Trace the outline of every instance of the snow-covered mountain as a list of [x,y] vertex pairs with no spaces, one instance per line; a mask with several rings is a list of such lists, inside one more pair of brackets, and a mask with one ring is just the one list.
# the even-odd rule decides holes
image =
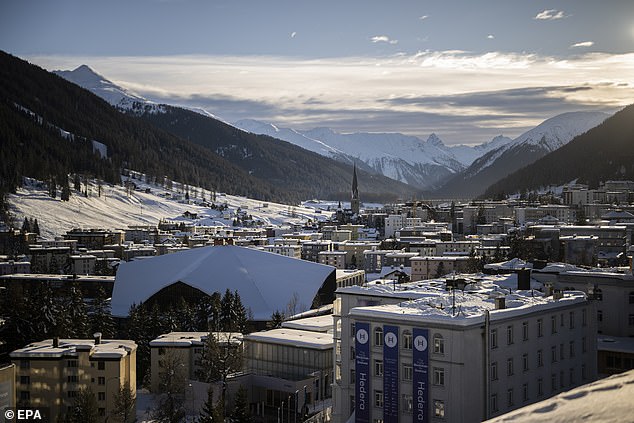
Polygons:
[[510,142],[488,152],[477,159],[465,170],[452,178],[439,190],[438,194],[444,196],[470,198],[480,195],[492,184],[521,168],[530,164],[549,153],[563,146],[579,135],[597,126],[610,115],[599,112],[570,112],[558,115],[545,121],[536,127],[524,133]]
[[363,164],[380,174],[425,189],[434,189],[455,173],[463,170],[477,158],[491,150],[512,141],[505,137],[497,137],[490,142],[473,147],[463,145],[447,147],[436,134],[431,134],[425,142],[417,137],[394,133],[338,133],[329,128],[321,127],[305,131],[283,128],[271,124],[253,120],[240,120],[233,125],[248,132],[268,135],[292,143],[309,150],[338,160]]

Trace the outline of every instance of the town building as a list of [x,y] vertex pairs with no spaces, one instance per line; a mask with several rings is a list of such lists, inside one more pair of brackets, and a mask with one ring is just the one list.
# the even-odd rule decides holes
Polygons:
[[318,254],[318,263],[335,267],[337,269],[346,269],[347,267],[346,257],[347,255],[345,251],[320,251]]
[[428,256],[424,257],[415,257],[411,258],[411,277],[413,281],[431,279],[453,273],[463,273],[467,271],[470,256]]
[[529,279],[518,280],[517,275],[463,276],[456,279],[440,279],[396,285],[374,284],[338,289],[334,306],[335,374],[333,389],[333,422],[347,422],[354,412],[356,421],[378,422],[415,421],[448,422],[479,422],[551,396],[596,379],[596,324],[593,318],[594,304],[580,291],[568,291],[547,296],[535,289],[541,284]]
[[[26,406],[46,408],[50,413],[50,421],[58,421],[70,411],[80,390],[90,388],[96,397],[100,421],[104,421],[111,417],[116,405],[115,397],[120,387],[127,386],[136,398],[136,355],[137,345],[131,340],[101,340],[101,333],[96,333],[94,339],[50,339],[33,343],[10,353],[11,359],[16,368],[16,382],[17,402]],[[130,422],[137,418],[133,411]]]

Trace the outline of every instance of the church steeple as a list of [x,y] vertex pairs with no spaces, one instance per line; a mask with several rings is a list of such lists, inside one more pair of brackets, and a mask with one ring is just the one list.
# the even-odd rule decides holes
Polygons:
[[355,162],[353,169],[352,189],[351,208],[353,214],[359,215],[360,209],[360,202],[359,197],[357,177],[356,168],[356,164]]

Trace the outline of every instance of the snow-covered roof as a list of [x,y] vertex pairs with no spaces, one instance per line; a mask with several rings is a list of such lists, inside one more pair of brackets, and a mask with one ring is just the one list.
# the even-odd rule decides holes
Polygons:
[[632,398],[634,394],[634,370],[611,376],[607,378],[566,391],[558,395],[513,411],[488,421],[492,423],[506,422],[525,423],[540,421],[552,423],[563,423],[584,421],[591,422],[600,422],[623,423],[632,421]]
[[13,358],[60,358],[65,356],[76,357],[78,349],[90,351],[90,356],[94,358],[120,358],[125,356],[131,351],[136,350],[137,346],[135,342],[130,340],[119,340],[115,339],[101,340],[99,344],[95,345],[95,339],[60,339],[58,343],[58,347],[54,347],[52,338],[46,340],[32,343],[23,348],[14,351],[9,355]]
[[209,335],[210,333],[221,343],[230,343],[238,344],[242,341],[243,335],[239,333],[233,332],[169,332],[171,333],[161,335],[150,342],[150,347],[189,347],[195,345],[202,345]]
[[[445,279],[414,282],[397,285],[383,284],[369,283],[362,287],[353,286],[338,289],[337,294],[349,294],[391,297],[404,300],[397,304],[353,308],[349,314],[362,318],[388,318],[416,322],[443,322],[463,326],[479,324],[484,320],[485,309],[490,311],[492,320],[523,314],[540,309],[556,308],[566,304],[586,301],[585,293],[578,291],[566,291],[561,299],[545,296],[542,292],[531,290],[517,290],[517,274],[488,276],[482,275],[461,275],[467,284],[464,290],[455,289],[455,311],[453,307],[454,293],[446,290]],[[495,299],[499,297],[505,297],[505,309],[495,309]],[[531,289],[541,286],[537,281],[531,281]]]
[[295,320],[285,321],[280,325],[284,328],[303,330],[317,332],[328,332],[333,330],[333,318],[332,314],[323,315],[310,317]]
[[334,344],[332,333],[314,332],[310,331],[286,328],[280,328],[271,330],[252,333],[244,337],[245,341],[251,341],[293,346],[324,350],[331,349]]
[[112,314],[116,316],[126,316],[131,305],[146,300],[161,289],[179,281],[209,294],[216,292],[224,293],[228,289],[232,291],[237,290],[243,303],[251,312],[255,320],[268,320],[275,310],[285,310],[293,295],[297,294],[297,305],[310,307],[316,294],[330,274],[335,272],[334,267],[301,260],[259,250],[235,246],[218,246],[216,247],[203,247],[137,261],[121,263],[117,273],[112,296]]
[[515,270],[532,268],[532,264],[524,261],[518,258],[514,258],[508,261],[496,263],[491,263],[484,265],[485,269],[504,270]]

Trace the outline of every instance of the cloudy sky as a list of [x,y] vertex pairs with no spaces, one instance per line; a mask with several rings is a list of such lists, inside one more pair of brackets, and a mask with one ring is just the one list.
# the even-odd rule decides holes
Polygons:
[[426,138],[433,131],[447,143],[482,143],[501,133],[512,137],[558,113],[580,110],[616,111],[634,99],[634,1],[630,0],[476,0],[335,0],[5,0],[0,3],[0,48],[48,69],[71,69],[85,63],[107,78],[151,100],[201,107],[230,122],[249,117],[303,130],[322,125],[341,131],[401,132]]

